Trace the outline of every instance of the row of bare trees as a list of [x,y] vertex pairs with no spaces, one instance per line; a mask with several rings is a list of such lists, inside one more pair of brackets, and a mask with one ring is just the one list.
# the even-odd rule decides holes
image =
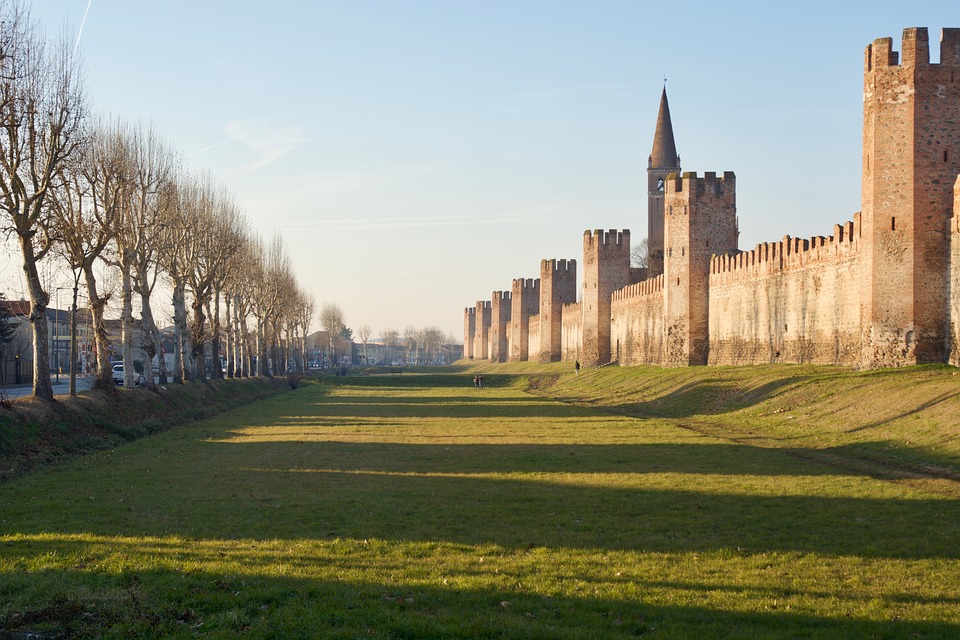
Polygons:
[[[213,377],[267,375],[287,370],[290,350],[303,354],[315,303],[297,284],[281,237],[265,241],[254,233],[233,196],[209,174],[191,174],[178,154],[149,126],[91,116],[83,85],[81,68],[65,37],[48,41],[21,2],[4,0],[0,8],[0,227],[18,242],[30,305],[34,347],[33,393],[38,397],[52,400],[46,315],[50,297],[39,266],[43,260],[60,260],[73,274],[73,318],[80,288],[84,287],[90,310],[97,357],[97,388],[112,388],[111,352],[103,316],[109,304],[119,304],[122,354],[127,387],[134,384],[133,348],[142,348],[150,359],[162,352],[161,337],[153,305],[157,289],[170,290],[175,344],[173,372],[161,357],[156,379],[149,361],[143,366],[147,387],[167,380],[206,379],[208,354]],[[118,290],[106,287],[98,279],[106,270],[119,279]]]

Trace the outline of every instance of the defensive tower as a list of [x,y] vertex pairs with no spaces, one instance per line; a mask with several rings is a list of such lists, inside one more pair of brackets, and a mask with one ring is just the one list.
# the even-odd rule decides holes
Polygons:
[[476,307],[467,307],[464,311],[464,352],[463,357],[467,359],[473,359],[474,355],[474,346],[476,327]]
[[511,310],[511,292],[492,291],[491,308],[490,349],[490,362],[507,362],[509,350],[508,334],[510,326]]
[[538,358],[540,362],[560,361],[562,356],[562,305],[576,302],[577,292],[576,283],[577,277],[576,260],[543,259],[541,262],[540,277],[540,352]]
[[680,158],[677,153],[665,86],[661,98],[652,150],[648,160],[648,270],[647,275],[649,279],[663,273],[664,243],[664,195],[665,183],[669,174],[680,174]]
[[584,231],[583,246],[583,261],[584,267],[582,305],[583,320],[582,327],[582,357],[584,366],[597,366],[609,363],[611,354],[611,296],[614,291],[630,284],[630,230],[591,231]]
[[960,29],[942,30],[940,64],[930,62],[927,28],[908,28],[903,31],[901,60],[892,49],[892,38],[877,39],[866,48],[864,69],[862,187],[862,224],[864,260],[861,290],[862,365],[868,368],[945,361],[946,353],[948,292],[947,279],[949,247],[948,222],[952,214],[954,181],[960,169],[960,142],[957,125],[960,120]]
[[489,332],[491,325],[491,301],[482,301],[477,301],[475,312],[475,323],[474,358],[479,359],[489,359]]
[[512,280],[511,335],[509,361],[525,361],[529,359],[529,317],[537,313],[540,300],[540,279],[524,279]]
[[707,172],[699,179],[695,173],[685,173],[682,178],[675,175],[669,177],[666,183],[665,198],[664,325],[666,333],[666,366],[706,365],[708,360],[709,334],[709,277],[711,256],[737,252],[738,236],[736,213],[735,178],[733,172],[725,172],[719,181],[714,172]]

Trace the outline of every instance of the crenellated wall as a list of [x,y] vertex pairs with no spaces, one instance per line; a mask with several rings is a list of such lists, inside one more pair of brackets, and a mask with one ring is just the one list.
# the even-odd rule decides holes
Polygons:
[[562,310],[561,355],[562,361],[580,361],[582,356],[583,330],[583,318],[582,303],[577,302],[563,305]]
[[621,365],[663,364],[665,354],[663,312],[663,274],[651,279],[628,286],[613,293],[611,303],[611,347],[613,359]]
[[541,353],[541,314],[536,315],[531,315],[528,319],[528,329],[527,333],[528,337],[528,354],[537,354]]
[[[735,177],[733,172],[677,175],[659,160],[650,185],[657,221],[650,247],[662,253],[656,268],[630,269],[630,230],[586,231],[583,237],[583,278],[580,301],[575,303],[576,261],[541,260],[541,280],[514,280],[507,340],[511,360],[578,360],[585,366],[655,364],[662,366],[817,363],[873,368],[945,361],[960,367],[960,65],[960,28],[941,31],[940,62],[931,61],[927,29],[910,28],[903,31],[902,56],[894,52],[892,38],[880,38],[867,47],[864,57],[862,207],[852,220],[834,227],[830,237],[789,238],[739,251]],[[464,311],[464,335],[467,357],[503,359],[502,306],[496,310],[496,347],[489,344],[491,302],[480,302]]]
[[859,214],[853,221],[834,226],[834,235],[828,238],[815,237],[808,240],[786,237],[779,242],[759,244],[755,249],[732,256],[716,256],[711,261],[709,286],[710,296],[710,339],[709,364],[736,365],[781,362],[857,365],[860,354],[860,307],[859,288],[861,264]]

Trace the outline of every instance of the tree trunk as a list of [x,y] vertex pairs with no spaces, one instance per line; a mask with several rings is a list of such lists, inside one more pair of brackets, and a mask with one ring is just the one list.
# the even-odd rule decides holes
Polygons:
[[193,314],[192,345],[191,353],[194,365],[194,379],[201,382],[206,382],[206,371],[204,359],[204,325],[205,321],[204,306],[204,301],[200,299],[195,299],[192,305]]
[[32,325],[34,348],[33,383],[32,387],[33,395],[38,398],[49,401],[53,401],[53,393],[50,378],[49,355],[49,329],[46,318],[46,312],[48,301],[48,297],[41,284],[32,242],[32,238],[20,236],[20,243],[24,261],[23,268],[27,283],[31,304],[30,320]]
[[221,364],[221,349],[220,334],[221,330],[220,321],[220,296],[219,292],[215,292],[213,298],[213,310],[210,316],[212,328],[211,339],[212,372],[211,378],[221,380],[225,377]]
[[135,387],[135,378],[136,374],[133,361],[133,344],[134,322],[132,310],[132,281],[129,260],[121,259],[121,346],[122,360],[124,367],[124,388],[131,388]]
[[83,265],[83,269],[93,326],[94,341],[96,352],[96,378],[94,384],[94,388],[102,390],[114,390],[110,362],[109,339],[104,322],[104,311],[108,299],[99,296],[97,289],[97,281],[91,260]]
[[186,378],[187,358],[188,349],[185,292],[185,280],[175,278],[172,299],[174,310],[174,327],[175,345],[174,360],[173,383],[182,384]]
[[234,326],[233,319],[231,315],[231,304],[232,298],[228,293],[225,297],[226,339],[227,377],[233,379],[236,373],[235,364],[235,357],[233,337],[234,337]]

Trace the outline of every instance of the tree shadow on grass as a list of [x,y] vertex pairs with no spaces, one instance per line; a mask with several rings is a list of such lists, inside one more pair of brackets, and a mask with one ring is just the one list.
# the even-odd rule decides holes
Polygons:
[[[353,537],[408,541],[669,552],[741,549],[754,553],[791,552],[890,558],[959,558],[960,513],[955,500],[914,496],[860,497],[872,480],[803,474],[811,463],[782,457],[794,466],[796,477],[784,476],[773,452],[738,447],[737,452],[723,451],[720,446],[660,445],[633,447],[420,445],[353,442],[267,442],[229,443],[209,441],[179,455],[158,456],[149,451],[51,479],[52,487],[45,490],[25,482],[4,487],[6,529],[24,532],[52,531],[120,536],[170,536],[237,539]],[[768,475],[756,471],[764,466],[775,473]]]
[[[820,640],[843,638],[960,638],[960,626],[954,622],[877,620],[851,618],[844,610],[869,608],[868,596],[853,597],[835,604],[835,616],[787,612],[777,608],[778,601],[805,593],[754,593],[749,587],[734,595],[749,601],[748,611],[731,611],[729,601],[710,607],[711,585],[696,582],[668,587],[679,591],[682,600],[702,605],[661,604],[656,595],[644,597],[659,584],[624,580],[623,595],[617,597],[550,595],[526,588],[509,575],[488,587],[460,587],[454,571],[447,586],[389,580],[359,581],[277,576],[256,572],[182,571],[155,569],[103,574],[92,584],[86,572],[79,568],[16,575],[0,585],[1,610],[11,632],[39,627],[70,637],[96,637],[107,636],[189,638],[199,633],[218,637],[437,638],[457,639],[488,638],[530,639],[631,638],[653,633],[654,637],[677,638],[730,637],[768,639],[799,637]],[[33,544],[32,555],[88,554],[85,545],[61,540]],[[321,571],[328,560],[307,558],[306,567]],[[884,613],[897,611],[897,599],[883,604]],[[123,549],[133,557],[142,553],[133,542]],[[57,584],[54,596],[45,587]]]

